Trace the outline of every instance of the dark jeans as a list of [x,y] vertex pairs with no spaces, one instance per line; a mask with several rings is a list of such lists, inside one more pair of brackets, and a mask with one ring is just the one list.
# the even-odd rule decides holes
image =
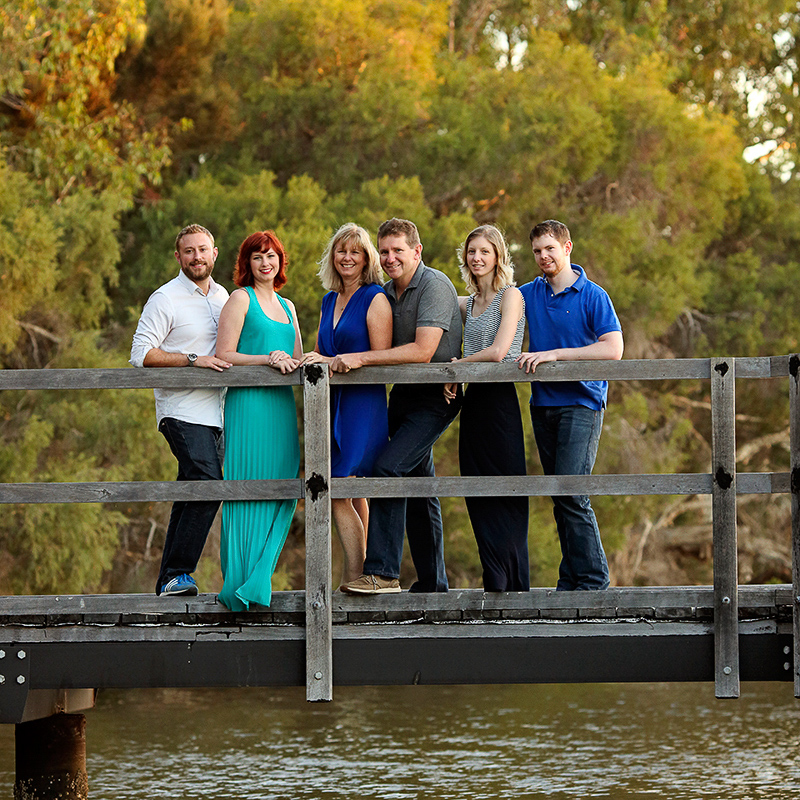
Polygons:
[[[410,592],[447,592],[448,584],[444,563],[443,528],[439,498],[375,498],[371,501],[364,573],[399,579],[404,536],[407,530],[410,551],[417,573],[417,581],[409,588]],[[418,387],[401,385],[392,390],[389,405],[389,428],[390,442],[377,458],[373,468],[373,477],[423,477],[435,475],[432,446],[456,416],[461,406],[461,394],[448,405],[444,400],[441,386]]]
[[[178,575],[194,573],[209,531],[220,504],[218,500],[207,501],[189,502],[178,501],[173,504],[165,542],[160,571],[156,586],[156,594],[164,584]],[[165,417],[159,424],[159,429],[166,439],[178,462],[178,481],[222,480],[223,437],[220,429]]]
[[[533,429],[544,473],[548,475],[591,475],[596,456],[603,422],[603,411],[580,406],[540,407],[530,406]],[[609,571],[595,515],[588,496],[554,496],[552,500],[562,554],[557,590],[595,590],[609,588]]]

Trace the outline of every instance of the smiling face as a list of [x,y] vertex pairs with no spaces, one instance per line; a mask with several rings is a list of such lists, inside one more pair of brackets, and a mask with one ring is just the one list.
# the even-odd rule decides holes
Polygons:
[[381,266],[386,274],[401,288],[405,288],[411,280],[420,262],[422,249],[422,243],[412,248],[408,243],[405,235],[389,235],[379,239],[378,248]]
[[543,235],[532,240],[532,249],[537,265],[548,281],[553,281],[566,269],[571,269],[570,255],[573,243],[569,240],[562,244],[558,239],[550,235]]
[[280,269],[280,256],[273,248],[269,247],[268,249],[258,251],[251,253],[249,263],[255,284],[268,284],[272,285]]
[[361,281],[367,261],[366,254],[356,239],[346,239],[337,243],[333,251],[333,265],[345,285],[349,283]]
[[181,237],[175,255],[179,262],[182,271],[189,279],[198,284],[204,284],[211,275],[218,252],[208,235],[201,233],[191,233]]
[[494,246],[486,237],[479,235],[471,239],[466,246],[466,263],[468,268],[477,281],[484,277],[493,277],[495,271],[497,266],[497,255]]

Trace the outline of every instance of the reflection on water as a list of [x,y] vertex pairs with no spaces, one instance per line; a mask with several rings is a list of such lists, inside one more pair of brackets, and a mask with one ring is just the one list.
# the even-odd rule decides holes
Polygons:
[[[670,800],[788,800],[800,797],[800,701],[793,699],[791,683],[744,685],[741,700],[717,701],[711,684],[336,688],[333,704],[306,704],[303,689],[149,690],[102,692],[96,709],[86,713],[90,797],[105,800],[157,798],[340,800],[462,800],[466,798],[613,798],[666,798]],[[13,726],[0,726],[0,797],[11,797],[13,781]]]

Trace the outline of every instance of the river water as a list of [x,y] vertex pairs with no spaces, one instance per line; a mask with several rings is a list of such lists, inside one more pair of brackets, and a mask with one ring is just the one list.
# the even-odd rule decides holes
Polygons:
[[[741,700],[715,700],[711,684],[653,684],[335,688],[335,701],[329,704],[307,704],[302,689],[154,690],[101,692],[96,709],[87,712],[87,764],[91,797],[102,800],[155,798],[293,800],[462,800],[466,798],[545,798],[552,800],[583,798],[694,800],[800,799],[800,700],[794,700],[791,684],[744,683]],[[0,725],[0,797],[12,797],[14,727]]]

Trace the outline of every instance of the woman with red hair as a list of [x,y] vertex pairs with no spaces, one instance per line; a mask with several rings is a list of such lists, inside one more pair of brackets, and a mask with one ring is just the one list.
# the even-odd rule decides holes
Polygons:
[[[250,235],[240,246],[233,278],[239,288],[233,292],[220,314],[216,355],[235,365],[266,365],[287,374],[298,367],[303,352],[295,305],[277,293],[285,285],[287,259],[283,245],[271,230]],[[299,446],[296,410],[291,386],[230,387],[225,398],[224,430],[225,449],[224,476],[226,480],[297,478],[299,470]],[[225,501],[222,512],[221,563],[224,584],[218,599],[231,610],[245,610],[252,603],[268,606],[271,600],[271,579],[296,508],[296,500],[266,500],[262,501]]]

